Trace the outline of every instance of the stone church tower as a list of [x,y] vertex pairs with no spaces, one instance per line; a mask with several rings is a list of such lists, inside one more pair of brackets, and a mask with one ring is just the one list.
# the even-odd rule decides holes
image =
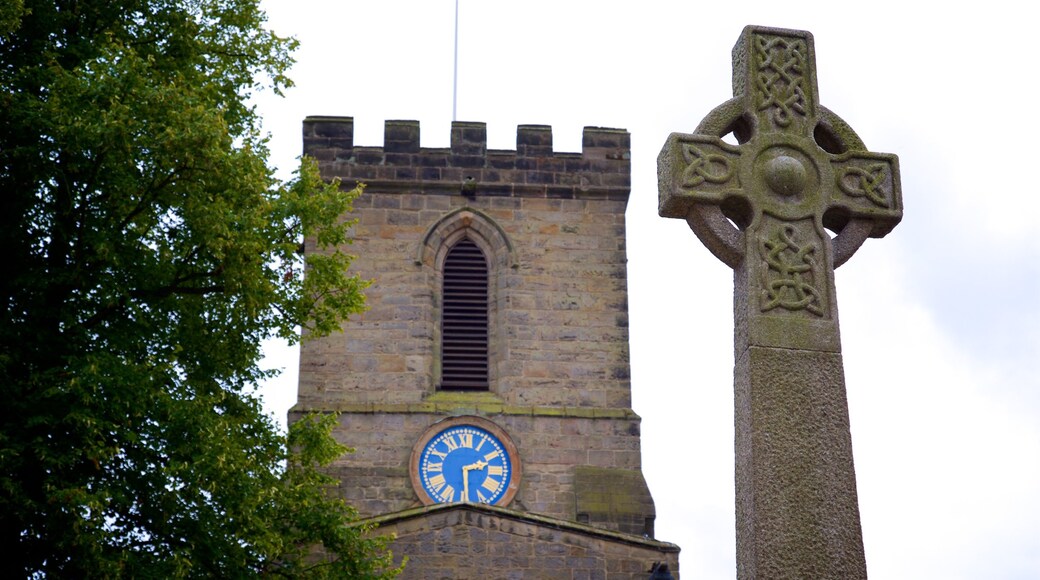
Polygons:
[[364,195],[355,202],[354,271],[375,281],[366,293],[369,310],[345,323],[344,332],[302,344],[298,402],[289,420],[315,410],[341,413],[336,439],[356,449],[333,465],[343,497],[386,533],[395,533],[394,556],[409,555],[405,578],[525,578],[560,577],[647,578],[654,562],[666,562],[674,573],[678,566],[678,546],[653,540],[654,505],[641,471],[640,418],[631,410],[627,316],[625,211],[630,188],[629,133],[620,129],[585,128],[581,153],[554,153],[549,126],[519,126],[516,150],[487,150],[485,124],[453,122],[450,148],[420,148],[418,121],[387,121],[383,147],[354,146],[352,118],[310,117],[304,121],[304,153],[318,159],[324,179],[341,178],[344,187],[367,183]]

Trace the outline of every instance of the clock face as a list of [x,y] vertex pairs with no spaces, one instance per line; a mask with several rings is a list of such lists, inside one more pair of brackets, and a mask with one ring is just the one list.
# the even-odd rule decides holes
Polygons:
[[489,422],[478,418],[457,418],[435,425],[420,441],[421,445],[417,446],[418,456],[413,458],[413,479],[424,503],[468,502],[505,505],[517,489],[519,463],[515,457],[515,449],[504,432]]

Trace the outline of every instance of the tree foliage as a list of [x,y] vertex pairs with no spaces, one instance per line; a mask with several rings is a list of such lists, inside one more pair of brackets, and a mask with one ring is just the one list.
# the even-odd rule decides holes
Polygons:
[[[295,340],[299,324],[320,335],[337,328],[341,319],[363,308],[363,281],[346,273],[351,257],[337,250],[299,254],[302,239],[332,249],[346,244],[349,224],[339,220],[356,194],[322,182],[313,164],[304,162],[293,180],[280,183],[268,167],[266,141],[248,97],[255,91],[285,89],[294,41],[270,33],[255,0],[0,0],[0,242],[5,258],[0,280],[0,393],[0,545],[6,546],[5,576],[236,576],[260,574],[380,576],[387,563],[379,541],[365,539],[347,506],[325,495],[325,481],[316,468],[343,452],[329,437],[330,419],[298,422],[286,439],[263,413],[251,389],[271,373],[259,367],[261,341],[271,335]],[[315,565],[312,544],[323,544],[327,557]]]

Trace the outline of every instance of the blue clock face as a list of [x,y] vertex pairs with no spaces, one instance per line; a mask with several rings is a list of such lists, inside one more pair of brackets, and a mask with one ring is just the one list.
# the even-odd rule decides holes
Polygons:
[[455,425],[444,429],[431,438],[421,451],[418,468],[420,481],[424,490],[435,503],[468,501],[490,504],[496,504],[504,497],[514,476],[512,461],[503,443],[489,431],[473,425]]

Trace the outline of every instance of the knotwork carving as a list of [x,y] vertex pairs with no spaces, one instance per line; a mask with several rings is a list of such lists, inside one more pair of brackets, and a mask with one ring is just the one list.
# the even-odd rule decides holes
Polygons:
[[815,259],[816,245],[810,242],[801,245],[795,239],[795,227],[786,224],[778,227],[772,238],[762,237],[761,241],[765,251],[765,259],[768,266],[767,282],[763,291],[763,303],[760,309],[765,312],[778,307],[791,311],[806,310],[818,316],[824,316],[821,306],[820,293],[813,284],[814,273],[816,266]]
[[805,78],[807,50],[804,40],[756,35],[754,61],[757,73],[755,77],[758,104],[757,110],[762,111],[773,108],[772,121],[778,128],[784,128],[790,125],[794,114],[806,116]]
[[733,176],[733,169],[728,159],[722,155],[703,152],[692,144],[686,143],[682,146],[683,157],[687,165],[683,172],[682,181],[682,187],[694,187],[706,182],[717,184],[726,183]]
[[837,179],[837,184],[842,191],[853,197],[865,197],[879,207],[888,208],[890,204],[888,197],[882,188],[888,173],[888,167],[885,163],[870,164],[866,169],[856,166],[844,167]]

